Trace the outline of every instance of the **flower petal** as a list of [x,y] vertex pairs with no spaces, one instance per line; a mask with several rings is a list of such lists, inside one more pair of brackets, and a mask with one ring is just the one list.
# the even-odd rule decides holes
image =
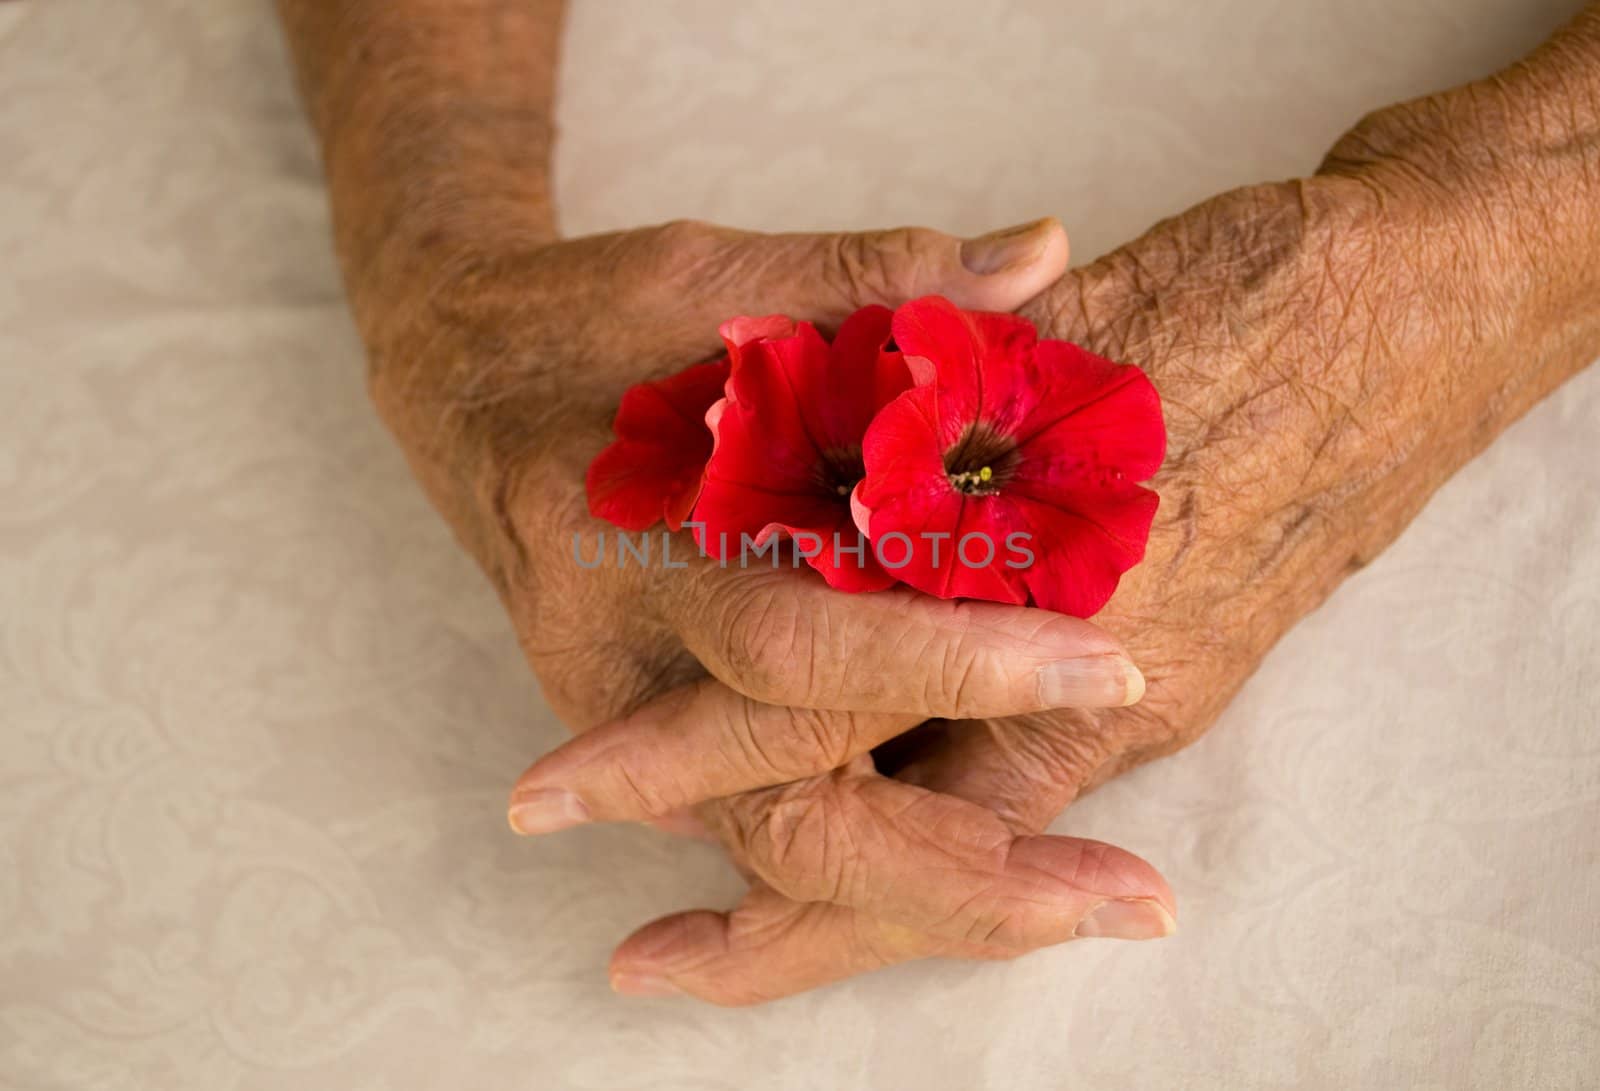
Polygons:
[[[1159,497],[1133,483],[1153,475],[1164,457],[1165,439],[1159,396],[1139,369],[1111,362],[1065,342],[1037,342],[1028,323],[1016,318],[961,312],[942,299],[929,297],[896,311],[893,334],[919,384],[883,409],[870,427],[863,449],[866,476],[852,497],[857,524],[867,527],[886,561],[899,558],[886,547],[888,535],[903,534],[915,542],[909,565],[889,570],[907,584],[940,596],[1025,601],[1083,617],[1098,611],[1113,593],[1123,572],[1141,560]],[[993,489],[956,489],[947,471],[946,459],[964,460],[959,448],[980,424],[992,441],[1010,439],[1017,444],[1015,462],[997,462]],[[948,548],[976,535],[971,551],[946,548],[936,562],[928,535],[939,535]],[[989,541],[997,554],[989,565],[974,563],[983,559]],[[1022,534],[1023,553],[1011,548]]]
[[[848,590],[877,590],[896,582],[872,560],[869,546],[858,561],[853,550],[860,536],[852,523],[847,492],[840,494],[827,473],[833,462],[856,458],[866,428],[882,399],[906,389],[911,381],[898,354],[884,352],[891,312],[877,306],[856,313],[845,322],[831,348],[811,324],[756,320],[723,325],[734,361],[725,398],[706,414],[715,443],[695,514],[697,538],[708,554],[730,561],[739,556],[745,535],[757,544],[781,532],[793,537],[817,535],[823,550],[805,559],[832,585]],[[740,562],[767,564],[765,557]]]
[[1154,476],[1165,456],[1166,435],[1159,395],[1147,376],[1135,366],[1116,364],[1068,342],[1044,341],[1037,347],[1039,399],[1035,408],[1019,425],[1017,437],[1027,463],[1018,472],[1029,479],[1062,482],[1139,482]]
[[797,323],[790,337],[750,341],[740,346],[726,386],[727,402],[714,428],[715,453],[708,467],[708,475],[780,492],[804,493],[814,488],[821,454],[803,400],[816,397],[816,377],[827,370],[828,346],[810,323]]
[[707,407],[720,397],[731,366],[726,358],[693,366],[664,379],[635,385],[623,394],[612,429],[618,438],[592,461],[585,477],[590,513],[628,530],[643,530],[663,518],[676,530],[696,502],[703,470],[712,448],[712,437],[703,420]]
[[758,341],[788,338],[795,335],[798,325],[794,319],[782,314],[755,317],[749,316],[737,316],[723,323],[719,328],[719,334],[723,340],[731,360],[737,365],[744,346]]
[[[864,524],[886,569],[898,579],[924,592],[945,598],[964,597],[1018,603],[1025,601],[1027,592],[1019,570],[1007,567],[1009,534],[1027,528],[1016,519],[1013,507],[1002,497],[971,497],[954,490],[944,469],[938,415],[941,403],[936,387],[924,386],[907,391],[884,408],[873,422],[862,448],[867,474],[851,498],[858,526]],[[976,535],[964,555],[958,547],[970,535]]]
[[[763,549],[759,557],[751,547],[763,547],[777,534],[794,540],[813,535],[821,548],[813,554],[808,547],[806,563],[821,574],[831,587],[854,592],[881,590],[895,584],[896,578],[875,561],[871,546],[852,521],[849,506],[825,495],[778,493],[734,482],[710,479],[702,495],[703,519],[697,514],[694,536],[704,553],[727,564],[749,567],[783,565],[781,550],[777,561]],[[722,513],[738,513],[736,518],[725,518]]]
[[807,564],[819,573],[830,586],[843,591],[861,593],[887,589],[898,582],[897,578],[877,562],[871,542],[854,524],[846,507],[834,506],[828,526],[816,521],[810,525],[774,522],[762,530],[763,537],[781,532],[798,543],[802,535],[815,535],[821,545],[818,551],[805,557]]
[[892,576],[921,591],[942,598],[969,598],[1023,604],[1027,598],[1026,586],[1012,535],[1024,528],[1012,504],[1002,496],[970,497],[948,488],[942,493],[894,500],[870,513],[871,537],[882,565]]
[[771,527],[808,529],[831,524],[835,518],[834,510],[839,506],[813,492],[783,492],[724,478],[708,475],[694,514],[694,537],[704,552],[711,557],[724,561],[737,561],[743,544],[741,535],[758,544],[764,543]]
[[864,507],[875,510],[907,495],[920,493],[929,502],[950,489],[943,467],[944,444],[941,435],[939,392],[933,386],[917,386],[900,395],[880,410],[866,432],[862,445],[865,476],[856,489],[855,498]]
[[892,310],[874,304],[858,310],[844,321],[831,343],[826,370],[812,376],[808,389],[796,388],[802,404],[811,411],[810,423],[819,444],[833,451],[858,450],[866,431],[879,409],[913,384],[902,353],[884,350],[891,336]]
[[1101,609],[1116,590],[1121,574],[1142,561],[1147,537],[1160,499],[1154,491],[1131,485],[1113,493],[1098,489],[1092,496],[1093,505],[1073,510],[1018,496],[1013,501],[1033,535],[1031,547],[1035,560],[1022,574],[1033,601],[1041,607],[1087,619]]
[[968,425],[982,421],[998,432],[1009,435],[1038,402],[1034,381],[1033,350],[1038,340],[1033,324],[1017,316],[960,310],[943,297],[931,296],[911,301],[896,311],[891,331],[919,385],[930,385],[939,390],[941,433],[945,446],[954,444]]

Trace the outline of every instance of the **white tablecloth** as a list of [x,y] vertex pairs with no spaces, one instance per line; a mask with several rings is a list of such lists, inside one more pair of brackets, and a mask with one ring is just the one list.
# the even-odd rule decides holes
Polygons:
[[[1105,788],[1064,816],[1057,828],[1123,843],[1163,868],[1181,897],[1181,931],[1160,944],[1078,943],[1005,965],[919,964],[749,1011],[613,997],[603,974],[610,946],[646,918],[684,906],[729,904],[741,885],[714,850],[631,828],[590,828],[524,843],[505,831],[508,781],[558,737],[490,590],[428,507],[363,399],[361,351],[341,304],[317,163],[265,0],[21,0],[0,4],[0,1082],[5,1088],[669,1089],[1595,1087],[1600,1079],[1600,731],[1600,371],[1569,384],[1445,488],[1400,543],[1296,630],[1202,743]],[[1262,0],[681,2],[577,0],[562,83],[561,212],[572,233],[689,215],[765,229],[923,222],[964,233],[1055,212],[1087,258],[1217,189],[1310,170],[1335,136],[1366,109],[1493,70],[1547,34],[1577,0]]]

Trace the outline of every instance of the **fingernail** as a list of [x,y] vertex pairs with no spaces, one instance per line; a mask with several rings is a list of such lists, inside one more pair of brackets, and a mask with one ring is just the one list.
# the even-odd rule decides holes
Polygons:
[[1172,934],[1176,929],[1176,921],[1160,902],[1148,899],[1115,899],[1101,903],[1076,926],[1074,936],[1081,938],[1114,938],[1128,940],[1141,940],[1161,938]]
[[611,976],[610,983],[613,990],[622,995],[642,997],[657,997],[683,995],[683,991],[666,978],[657,975],[622,973]]
[[1141,671],[1130,659],[1122,658],[1122,668],[1124,673],[1125,695],[1123,702],[1123,707],[1130,706],[1139,702],[1143,697],[1146,691],[1146,681]]
[[572,827],[589,821],[589,810],[575,794],[561,789],[541,789],[513,796],[508,815],[508,820],[513,830],[522,835],[544,834]]
[[1044,249],[1047,236],[1041,229],[1047,220],[1038,220],[1027,224],[1003,229],[981,236],[963,241],[959,250],[962,263],[973,274],[990,275],[1012,268],[1031,264]]
[[1142,674],[1131,660],[1121,654],[1105,654],[1061,660],[1042,666],[1038,672],[1039,695],[1042,706],[1048,708],[1091,707],[1116,707],[1134,704],[1144,695],[1145,683]]

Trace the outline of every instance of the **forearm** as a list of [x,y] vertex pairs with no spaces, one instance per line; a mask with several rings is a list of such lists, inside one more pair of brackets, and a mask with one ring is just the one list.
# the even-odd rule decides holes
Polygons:
[[397,297],[420,299],[438,279],[480,259],[487,239],[506,251],[526,250],[555,236],[548,170],[554,135],[553,100],[564,0],[277,0],[309,114],[318,134],[330,193],[336,241],[356,318],[371,345]]
[[[1504,205],[1501,251],[1515,273],[1507,295],[1518,303],[1515,339],[1527,355],[1505,361],[1487,411],[1480,417],[1484,433],[1480,446],[1556,386],[1600,356],[1600,5],[1594,5],[1530,58],[1496,82],[1506,95],[1512,151],[1504,160],[1496,193]],[[1490,145],[1497,134],[1492,120],[1479,121],[1479,140]]]
[[1503,333],[1519,354],[1521,375],[1535,387],[1543,370],[1555,381],[1600,355],[1600,166],[1600,7],[1597,3],[1524,60],[1494,77],[1372,115],[1331,151],[1323,173],[1361,171],[1413,184],[1436,202],[1438,214],[1429,227],[1450,234],[1430,251],[1456,259],[1456,268],[1441,271],[1460,281],[1457,293],[1494,308],[1503,319]]
[[[381,414],[399,440],[419,479],[465,543],[487,565],[492,531],[482,515],[500,486],[506,451],[527,445],[522,431],[485,426],[483,408],[515,389],[522,360],[491,344],[479,330],[501,328],[510,344],[513,316],[530,306],[515,270],[556,236],[549,180],[556,64],[564,2],[557,0],[277,0],[308,113],[319,138],[330,197],[335,238],[352,310],[368,350],[370,387]],[[550,403],[549,389],[523,390],[532,407]],[[485,315],[462,314],[469,304]]]
[[[1379,235],[1369,260],[1401,271],[1376,281],[1391,302],[1375,306],[1372,344],[1405,339],[1407,325],[1432,324],[1438,351],[1410,360],[1389,352],[1386,365],[1364,370],[1366,402],[1336,439],[1380,449],[1372,468],[1385,470],[1348,507],[1350,555],[1358,561],[1372,557],[1400,531],[1434,489],[1555,387],[1600,356],[1600,9],[1597,4],[1526,59],[1498,76],[1374,115],[1335,148],[1325,169],[1336,174],[1353,166],[1393,192],[1414,191],[1428,211],[1388,237]],[[1336,492],[1350,471],[1331,460],[1325,485]],[[1386,432],[1410,448],[1401,459],[1378,438]],[[1378,435],[1351,439],[1358,429]]]

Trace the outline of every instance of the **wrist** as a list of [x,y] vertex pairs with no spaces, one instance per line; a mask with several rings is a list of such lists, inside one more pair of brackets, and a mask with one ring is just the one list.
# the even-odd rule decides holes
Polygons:
[[383,356],[395,354],[405,339],[446,332],[472,297],[498,278],[514,277],[556,239],[543,169],[526,178],[513,178],[492,164],[466,161],[444,165],[422,164],[389,170],[364,149],[338,143],[325,153],[335,240],[351,312],[377,367]]
[[1490,79],[1380,111],[1366,118],[1331,151],[1320,174],[1357,178],[1378,193],[1385,212],[1399,210],[1398,237],[1419,245],[1420,269],[1444,282],[1471,314],[1463,316],[1476,332],[1486,326],[1512,347],[1518,370],[1548,369],[1556,382],[1600,354],[1600,192],[1600,8],[1592,8],[1529,57]]
[[584,243],[565,243],[512,255],[488,249],[456,267],[419,300],[384,298],[367,330],[370,396],[427,494],[498,587],[504,588],[526,564],[522,552],[530,540],[568,542],[570,535],[556,532],[587,512],[583,483],[588,463],[607,441],[620,392],[639,377],[606,365],[605,354],[597,352],[587,304],[610,293],[572,259]]
[[363,0],[277,0],[298,71],[301,93],[320,140],[332,207],[335,238],[355,316],[365,336],[397,306],[420,304],[443,282],[486,253],[522,252],[553,240],[555,233],[549,180],[556,59],[561,28],[562,0],[527,0],[512,6],[498,0]]

